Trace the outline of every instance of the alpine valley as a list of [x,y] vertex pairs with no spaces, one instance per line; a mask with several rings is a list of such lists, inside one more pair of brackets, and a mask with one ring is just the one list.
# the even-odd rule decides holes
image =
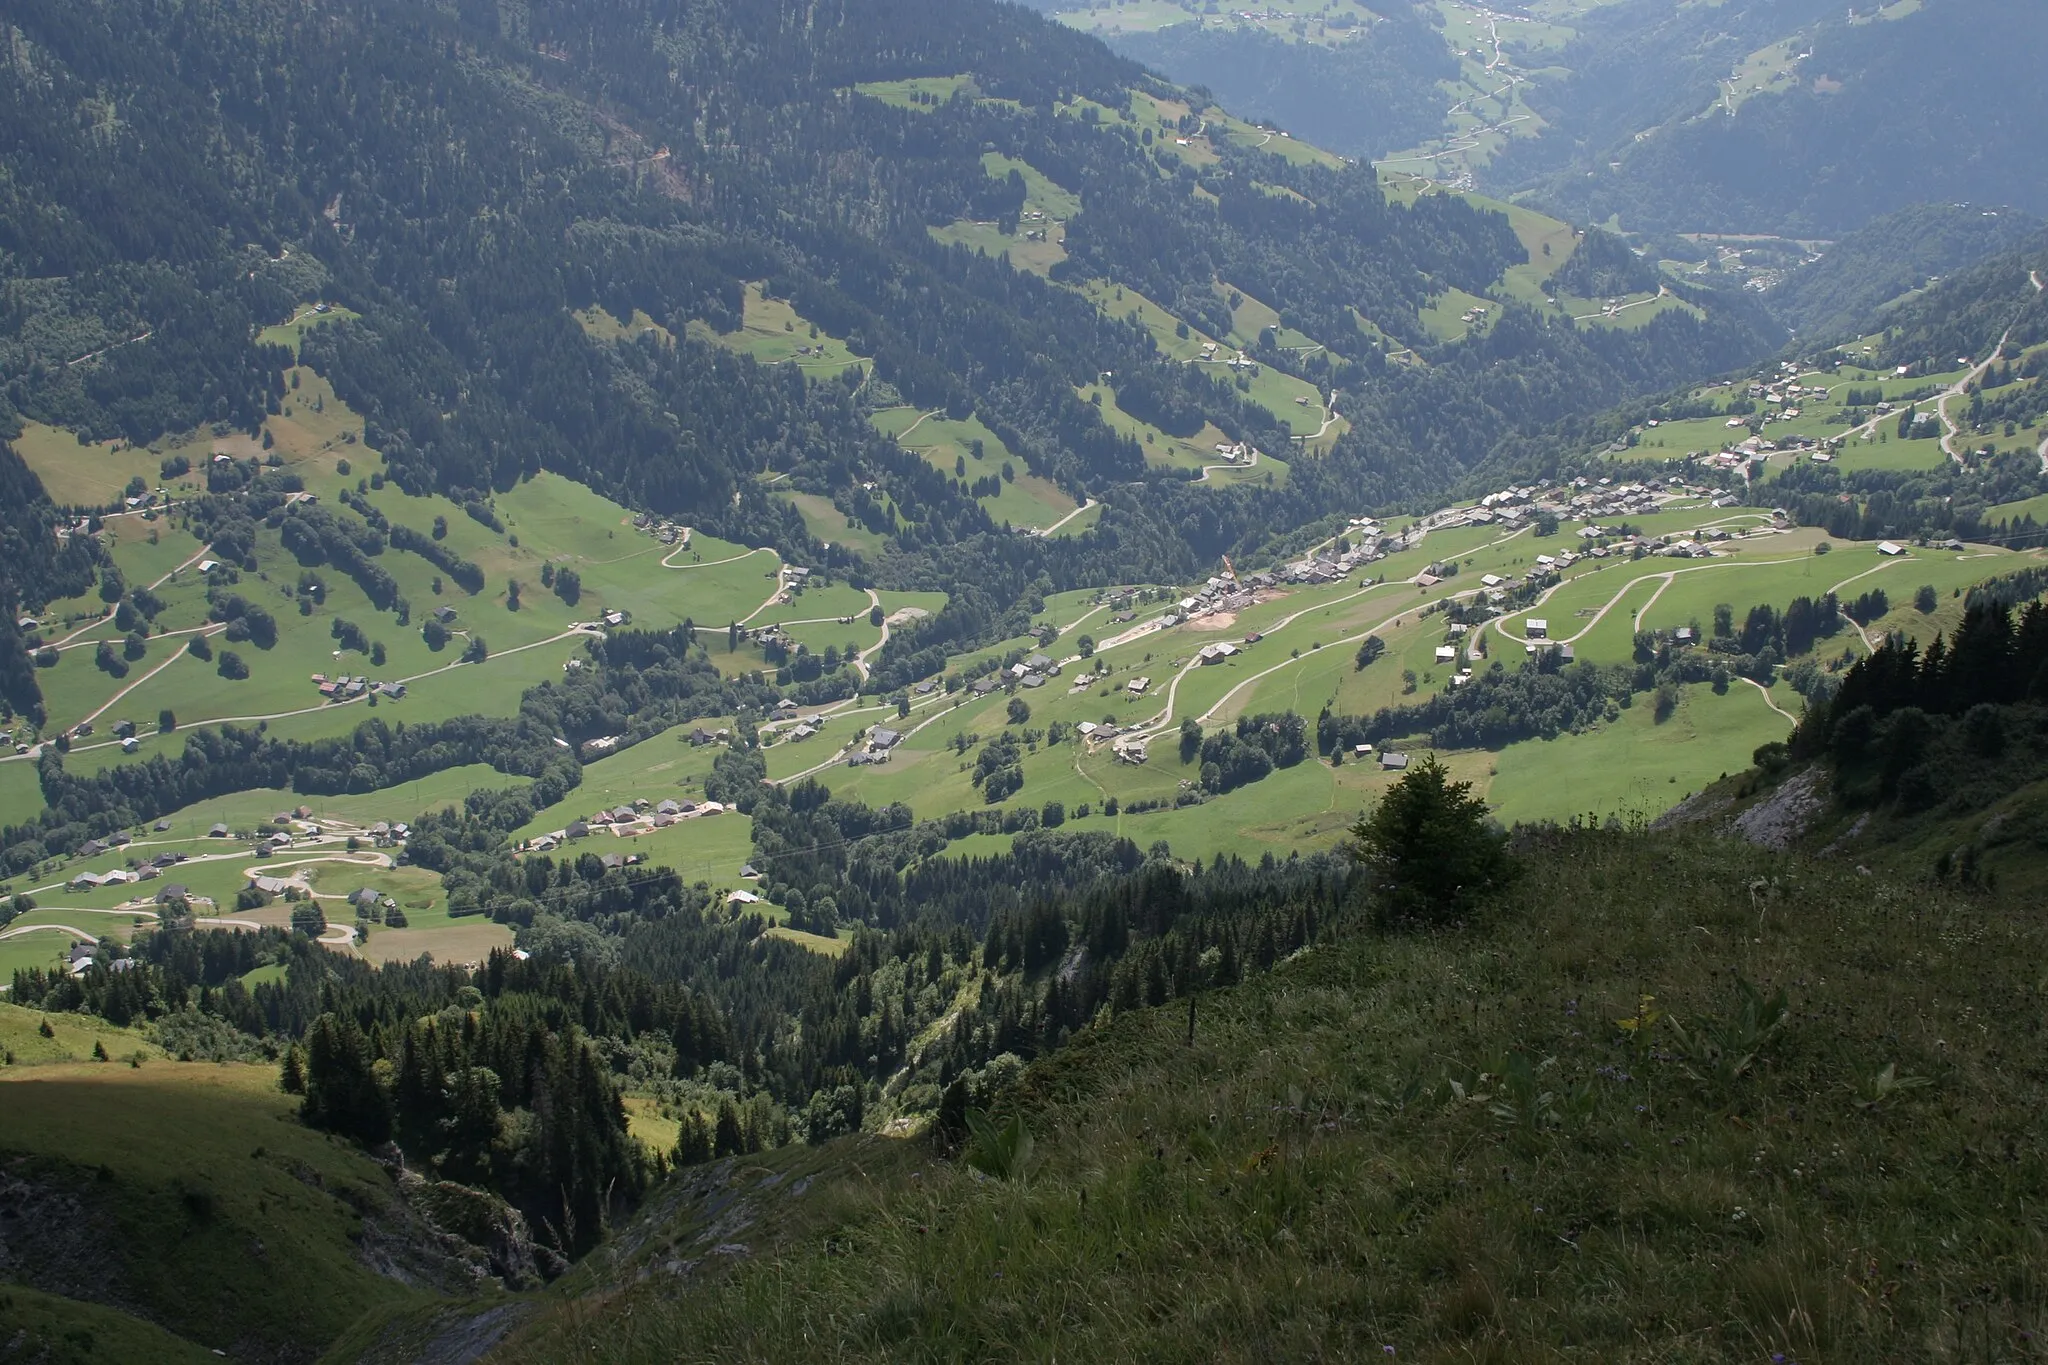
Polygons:
[[2012,0],[1902,0],[1882,7],[1655,0],[1306,0],[1298,13],[1139,0],[12,0],[0,14],[0,1263],[0,1361],[1349,1360],[2030,1361],[2048,1325],[2040,1041],[2048,796],[2048,184],[2038,133],[2048,11]]

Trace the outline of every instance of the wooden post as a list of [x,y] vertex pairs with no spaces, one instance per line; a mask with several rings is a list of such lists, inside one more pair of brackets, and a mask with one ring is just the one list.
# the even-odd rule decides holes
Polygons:
[[1188,1003],[1188,1017],[1186,1045],[1192,1047],[1195,1040],[1196,1012],[1196,997],[1191,993]]

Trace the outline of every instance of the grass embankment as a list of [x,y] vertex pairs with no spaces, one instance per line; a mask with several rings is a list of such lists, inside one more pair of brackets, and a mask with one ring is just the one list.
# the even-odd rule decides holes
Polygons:
[[[506,1353],[511,1360],[1050,1359],[1244,1360],[1593,1358],[1674,1361],[2026,1358],[2043,1325],[2042,1232],[2017,1211],[2042,1194],[2043,1164],[2030,1134],[2043,1082],[2008,1056],[2034,1030],[2043,928],[2021,905],[1874,880],[1689,834],[1562,837],[1474,930],[1440,938],[1351,937],[1200,1002],[1192,1047],[1184,1004],[1135,1013],[1089,1031],[1026,1073],[1019,1098],[1038,1146],[1028,1184],[987,1181],[913,1143],[849,1142],[808,1190],[786,1177],[819,1168],[817,1152],[791,1152],[701,1176],[700,1192],[656,1205],[670,1221],[635,1227]],[[1739,1039],[1737,976],[1790,997],[1787,1024],[1759,1043]],[[1683,1039],[1727,1041],[1724,1059],[1691,1055]],[[1629,1033],[1645,994],[1661,1014]]]

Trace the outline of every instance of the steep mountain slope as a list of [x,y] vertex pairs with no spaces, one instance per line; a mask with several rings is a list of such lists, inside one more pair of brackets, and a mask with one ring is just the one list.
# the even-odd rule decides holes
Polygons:
[[1689,836],[1574,832],[1536,842],[1525,878],[1465,932],[1437,938],[1341,937],[1237,989],[1182,1006],[1120,1013],[1025,1072],[998,1108],[1019,1116],[1036,1145],[970,1144],[964,1160],[874,1138],[702,1172],[563,1289],[494,1360],[1090,1358],[1171,1360],[1592,1355],[1709,1361],[1945,1355],[1954,1341],[2024,1341],[2042,1311],[2027,1271],[2041,1253],[2039,1230],[1992,1211],[2041,1187],[2024,1120],[2042,1079],[2010,1056],[2012,1028],[1977,1029],[1971,1019],[2032,992],[2041,925],[2016,902],[1866,879],[1853,870]]
[[1363,28],[1345,31],[1329,43],[1296,42],[1262,30],[1236,33],[1182,22],[1154,32],[1125,34],[1112,40],[1115,50],[1185,83],[1205,86],[1230,108],[1268,120],[1347,156],[1372,159],[1435,136],[1444,119],[1444,101],[1438,84],[1454,80],[1459,71],[1442,37],[1415,9],[1395,3]]
[[1882,217],[1828,247],[1821,259],[1792,272],[1769,296],[1770,308],[1808,344],[1866,333],[1880,308],[1942,277],[2019,248],[2042,228],[2041,219],[2014,210],[1932,204],[1913,206]]
[[2048,338],[2048,232],[2034,234],[2023,246],[1964,270],[1885,314],[1887,354],[1899,364],[1948,365],[1956,356],[1988,354],[2003,337],[2014,355]]
[[2026,0],[1938,0],[1846,16],[1834,5],[1669,6],[1646,3],[1619,5],[1595,15],[1581,43],[1560,54],[1572,80],[1534,96],[1552,123],[1574,136],[1519,144],[1489,172],[1498,183],[1538,184],[1542,200],[1583,219],[1618,217],[1626,228],[1835,236],[1912,202],[2012,203],[2032,213],[2048,213],[2048,167],[2032,130],[2048,117],[2042,86],[2032,75],[2048,42],[2048,13]]

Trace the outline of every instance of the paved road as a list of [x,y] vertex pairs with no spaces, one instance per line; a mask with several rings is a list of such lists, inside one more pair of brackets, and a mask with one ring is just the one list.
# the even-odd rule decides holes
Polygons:
[[1960,434],[1960,427],[1947,415],[1950,400],[1966,392],[1969,387],[1981,381],[1982,377],[2002,352],[2011,332],[2009,327],[1986,357],[1940,396],[1935,407],[1943,429],[1941,448],[1949,458],[1960,465],[1965,457],[1953,447],[1952,441]]

